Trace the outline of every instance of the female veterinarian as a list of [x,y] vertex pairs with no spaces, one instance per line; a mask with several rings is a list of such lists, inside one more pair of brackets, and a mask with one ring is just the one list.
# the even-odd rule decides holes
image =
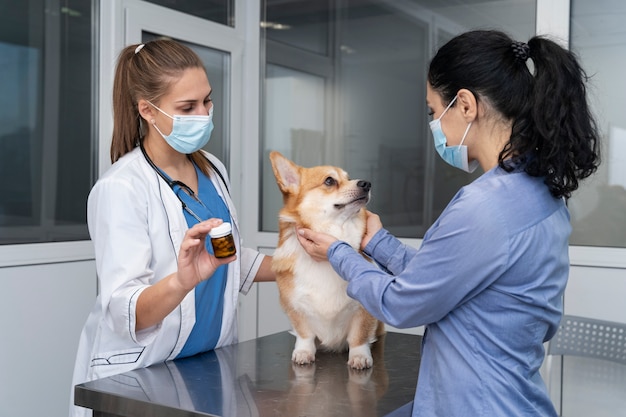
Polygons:
[[[94,244],[99,288],[99,296],[81,335],[72,385],[164,361],[191,355],[235,342],[237,338],[236,306],[239,291],[246,292],[254,281],[274,280],[269,258],[253,250],[240,247],[236,213],[229,195],[228,177],[221,162],[201,149],[210,139],[214,106],[211,100],[211,88],[202,62],[192,50],[174,41],[156,40],[145,44],[126,47],[119,55],[113,90],[114,123],[111,150],[112,167],[97,181],[88,198],[88,226]],[[214,257],[207,233],[223,222],[232,222],[237,255],[221,258]],[[86,414],[89,410],[71,406],[74,415]]]
[[[306,250],[319,260],[328,258],[338,273],[349,282],[348,293],[379,319],[398,328],[426,325],[419,375],[412,416],[556,416],[539,372],[544,356],[543,343],[555,335],[562,312],[562,297],[569,274],[568,241],[571,226],[565,201],[578,186],[579,180],[592,174],[598,166],[598,133],[588,107],[585,89],[585,75],[573,55],[548,39],[534,37],[527,43],[517,42],[497,31],[474,31],[457,36],[440,49],[430,64],[427,83],[427,102],[433,118],[430,124],[438,154],[451,165],[470,172],[479,164],[485,173],[457,193],[439,218],[426,233],[419,249],[408,247],[387,232],[376,215],[368,212],[368,229],[361,248],[380,265],[380,269],[366,261],[348,245],[329,236],[302,229],[299,238]],[[526,63],[530,58],[535,67],[532,74]]]

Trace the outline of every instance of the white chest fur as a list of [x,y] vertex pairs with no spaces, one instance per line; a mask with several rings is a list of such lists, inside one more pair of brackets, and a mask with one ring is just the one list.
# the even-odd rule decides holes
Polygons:
[[320,262],[311,259],[302,248],[296,237],[292,235],[274,254],[275,259],[286,258],[291,258],[294,262],[293,290],[290,296],[291,307],[307,319],[309,328],[314,331],[318,338],[328,349],[343,349],[350,321],[360,305],[346,294],[347,282],[337,275],[330,263],[326,261]]

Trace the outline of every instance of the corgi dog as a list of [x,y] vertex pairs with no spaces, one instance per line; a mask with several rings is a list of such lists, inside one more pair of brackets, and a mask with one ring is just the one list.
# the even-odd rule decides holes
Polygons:
[[366,229],[366,217],[365,206],[369,201],[371,184],[363,180],[351,180],[343,169],[332,166],[301,167],[274,150],[269,156],[279,189],[283,195],[283,206],[279,213],[279,241],[272,260],[272,268],[275,273],[281,306],[288,316],[297,337],[291,359],[298,365],[314,363],[317,347],[330,351],[345,351],[348,347],[348,365],[355,369],[368,369],[373,363],[370,346],[384,331],[384,325],[368,313],[361,304],[347,295],[347,282],[338,276],[328,261],[319,262],[309,256],[298,241],[295,228],[305,227],[314,231],[327,233],[351,245],[357,251]]

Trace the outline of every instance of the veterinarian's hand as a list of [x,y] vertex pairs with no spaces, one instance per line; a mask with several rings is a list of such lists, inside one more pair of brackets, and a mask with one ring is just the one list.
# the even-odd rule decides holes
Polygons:
[[196,224],[187,231],[182,242],[178,259],[178,272],[176,278],[180,286],[186,290],[189,291],[202,281],[211,277],[218,267],[236,260],[236,255],[225,258],[216,258],[208,252],[205,245],[208,234],[212,228],[224,223],[221,219],[209,219],[209,220]]
[[298,239],[305,250],[312,258],[318,261],[327,261],[327,252],[332,243],[333,243],[339,239],[327,234],[315,232],[306,228],[300,228],[296,230]]
[[383,226],[379,216],[376,214],[366,210],[366,232],[363,238],[360,247],[363,251],[367,245],[372,238],[377,232],[383,228]]

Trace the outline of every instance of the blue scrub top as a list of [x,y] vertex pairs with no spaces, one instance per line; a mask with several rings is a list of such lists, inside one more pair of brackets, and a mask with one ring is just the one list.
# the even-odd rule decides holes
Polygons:
[[438,219],[427,232],[419,249],[406,246],[383,228],[370,241],[365,250],[383,269],[365,261],[362,256],[345,243],[337,242],[328,249],[329,259],[336,271],[348,281],[348,294],[362,303],[367,310],[380,320],[399,328],[426,325],[421,361],[412,417],[519,416],[557,416],[539,372],[544,356],[543,344],[555,334],[561,317],[563,295],[569,272],[568,239],[571,229],[565,200],[553,198],[542,178],[531,177],[520,169],[510,173],[497,166],[459,191]]
[[[211,277],[197,285],[195,289],[195,300],[196,322],[183,348],[176,358],[186,357],[214,349],[220,337],[224,302],[224,295],[227,279],[227,264],[219,267]],[[225,203],[219,195],[210,179],[196,166],[196,170],[198,181],[198,201],[176,184],[172,189],[182,199],[189,209],[204,221],[210,218],[220,218],[225,222],[231,222],[230,214]],[[196,225],[199,221],[187,211],[182,209],[189,227]],[[209,238],[206,238],[206,249],[213,255],[213,249]]]

